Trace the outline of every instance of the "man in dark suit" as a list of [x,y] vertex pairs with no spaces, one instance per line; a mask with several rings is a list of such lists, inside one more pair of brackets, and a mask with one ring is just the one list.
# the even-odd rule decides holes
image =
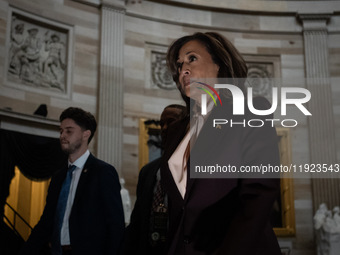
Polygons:
[[53,177],[50,184],[45,208],[42,217],[33,230],[21,253],[22,254],[39,254],[45,245],[49,244],[52,254],[72,255],[101,254],[119,254],[120,247],[124,232],[124,217],[120,192],[120,186],[117,173],[114,167],[94,157],[88,150],[88,145],[94,134],[97,124],[93,115],[79,108],[70,107],[63,112],[60,117],[60,142],[62,150],[68,155],[68,168],[65,161],[65,168],[57,172]]
[[[153,204],[156,204],[156,208],[158,205],[155,196],[157,184],[160,180],[160,170],[161,157],[144,166],[141,170],[139,176],[136,193],[137,197],[134,208],[131,215],[131,220],[126,232],[126,238],[124,248],[124,255],[131,255],[140,254],[145,255],[160,255],[164,253],[165,241],[166,241],[162,235],[167,231],[165,228],[163,233],[159,233],[152,222],[155,216],[153,210]],[[161,129],[162,147],[166,140],[168,126],[182,117],[185,109],[185,107],[181,105],[170,105],[165,107],[161,115],[160,122]],[[165,194],[161,192],[161,197],[160,201],[162,204],[166,204]],[[158,216],[164,216],[161,211]]]

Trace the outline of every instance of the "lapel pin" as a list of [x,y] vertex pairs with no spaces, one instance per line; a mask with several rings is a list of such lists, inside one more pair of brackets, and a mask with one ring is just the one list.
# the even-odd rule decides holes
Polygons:
[[88,173],[86,172],[89,170],[85,169],[83,171],[84,173]]

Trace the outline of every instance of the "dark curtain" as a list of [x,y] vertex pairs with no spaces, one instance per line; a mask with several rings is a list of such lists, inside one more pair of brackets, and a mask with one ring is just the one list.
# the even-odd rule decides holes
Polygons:
[[59,139],[32,135],[0,129],[0,200],[1,216],[4,212],[4,207],[6,199],[9,194],[9,188],[11,180],[14,175],[14,167],[18,166],[21,172],[28,178],[32,180],[45,180],[51,177],[55,171],[64,167],[67,162],[67,157],[60,149]]

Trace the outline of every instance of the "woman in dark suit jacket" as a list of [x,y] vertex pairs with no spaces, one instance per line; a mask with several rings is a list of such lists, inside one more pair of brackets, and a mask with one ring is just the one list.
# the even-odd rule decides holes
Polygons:
[[[190,254],[267,255],[281,255],[278,243],[269,221],[273,204],[279,193],[280,187],[280,178],[252,178],[248,175],[244,175],[223,173],[225,178],[210,178],[204,173],[198,178],[192,178],[193,171],[199,166],[232,166],[239,170],[241,166],[279,165],[279,158],[276,133],[270,122],[264,121],[271,116],[256,116],[245,106],[244,115],[240,116],[233,115],[232,94],[226,89],[220,90],[221,104],[210,109],[213,104],[208,100],[207,114],[204,118],[204,126],[188,125],[195,114],[200,114],[201,94],[202,88],[208,88],[209,78],[216,82],[220,78],[232,79],[233,84],[245,93],[245,87],[243,83],[247,75],[247,68],[245,62],[238,51],[227,39],[216,33],[198,33],[177,39],[170,47],[167,54],[167,60],[174,79],[190,113],[187,117],[169,127],[167,141],[161,165],[161,179],[163,187],[168,194],[169,230],[168,236],[169,240],[168,254]],[[263,120],[263,126],[254,128],[248,125],[212,125],[214,119],[223,118],[235,123],[255,119]],[[252,103],[256,109],[268,109],[271,105],[263,98],[255,98]]]

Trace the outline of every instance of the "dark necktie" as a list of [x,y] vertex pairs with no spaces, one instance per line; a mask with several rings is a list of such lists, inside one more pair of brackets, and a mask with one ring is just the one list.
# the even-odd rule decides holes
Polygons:
[[164,203],[164,193],[162,189],[160,180],[157,180],[156,186],[156,190],[154,194],[152,205],[152,209],[155,213],[159,209],[160,205]]
[[166,240],[167,227],[168,219],[167,209],[164,203],[165,197],[165,193],[162,188],[160,180],[156,180],[156,189],[153,196],[151,212],[149,234],[149,239],[150,243],[154,250],[153,254],[158,254],[161,252],[157,252],[157,245],[162,250],[162,246]]
[[53,248],[55,249],[60,246],[60,234],[64,217],[67,202],[71,183],[72,178],[72,174],[76,167],[75,165],[70,165],[67,171],[66,177],[62,185],[59,196],[55,215],[55,221],[53,233],[53,242],[52,242],[56,247]]

